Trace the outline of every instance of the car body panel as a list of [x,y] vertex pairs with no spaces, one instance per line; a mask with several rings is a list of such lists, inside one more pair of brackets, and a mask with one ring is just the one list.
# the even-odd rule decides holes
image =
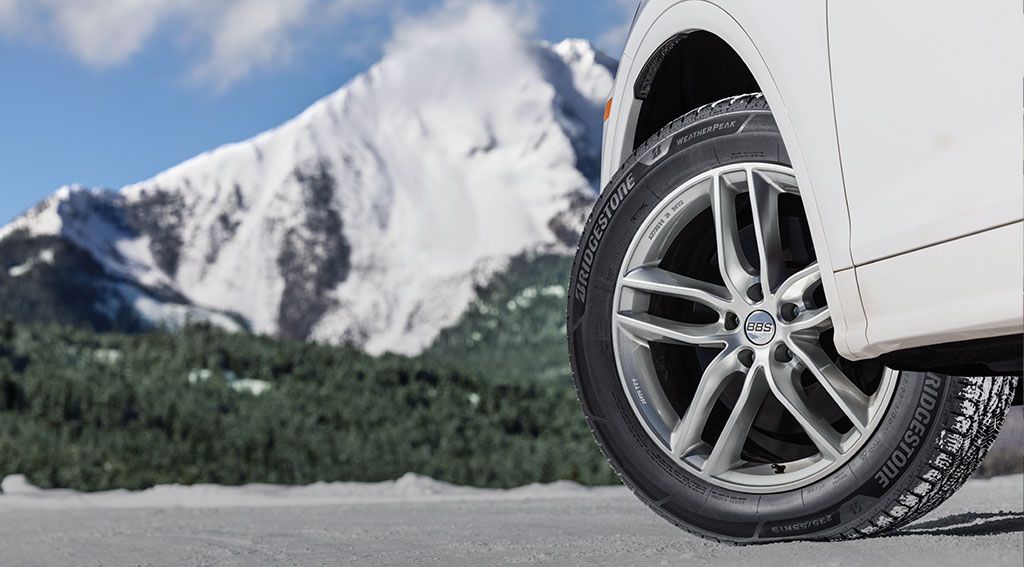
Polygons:
[[[882,353],[936,344],[936,337],[947,343],[1021,333],[1021,319],[1024,308],[1022,285],[1024,281],[1024,261],[1008,258],[1005,251],[1020,250],[1024,237],[1024,223],[1018,222],[1003,227],[858,267],[857,276],[868,323],[869,353]],[[931,284],[924,277],[937,279],[937,283]]]
[[975,3],[922,0],[834,0],[829,3],[829,31],[836,114],[851,223],[851,251],[855,264],[859,266],[1024,219],[1024,134],[1022,118],[1024,63],[1024,29],[1020,2],[993,0]]
[[[1012,243],[1012,224],[1024,215],[1022,89],[1023,49],[1007,54],[1007,61],[996,65],[996,78],[974,68],[963,74],[987,88],[1004,90],[991,98],[962,84],[946,88],[949,94],[908,90],[913,79],[943,85],[942,62],[931,62],[898,77],[926,47],[915,45],[904,55],[886,60],[886,49],[902,49],[906,41],[897,24],[879,25],[874,19],[883,7],[910,27],[918,13],[948,8],[918,0],[899,6],[832,0],[828,3],[797,0],[648,0],[642,4],[628,39],[616,83],[612,111],[606,126],[601,178],[605,186],[631,153],[636,123],[643,102],[633,98],[633,87],[644,65],[664,42],[682,31],[706,30],[725,40],[746,63],[771,106],[798,177],[822,271],[825,291],[833,310],[837,350],[848,359],[862,359],[913,346],[1023,332],[1021,243]],[[970,265],[992,276],[976,289],[979,308],[938,310],[922,318],[924,305],[961,302],[965,281],[948,270],[966,256],[975,259]],[[972,46],[952,59],[964,65],[992,49],[1011,49],[1022,42],[1024,17],[1018,7],[999,26],[999,36]],[[954,22],[974,5],[959,7],[938,19],[947,28],[922,32],[931,44],[958,31],[974,30],[1013,3],[1001,0],[999,9],[988,7],[960,28]],[[878,46],[864,48],[865,38],[885,35]],[[1001,161],[989,174],[976,174],[990,160]],[[920,285],[929,285],[929,291],[904,300]],[[985,187],[973,190],[973,179],[987,180]],[[956,171],[946,177],[940,173],[942,164]],[[1005,230],[993,235],[980,234],[989,230]],[[903,144],[926,144],[907,150]],[[912,115],[901,125],[899,116]],[[889,176],[880,184],[880,171]],[[981,253],[994,244],[1002,247]]]

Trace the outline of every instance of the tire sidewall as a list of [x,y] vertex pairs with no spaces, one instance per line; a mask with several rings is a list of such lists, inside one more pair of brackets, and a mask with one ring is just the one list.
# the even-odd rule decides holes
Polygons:
[[580,399],[594,434],[615,469],[645,502],[668,519],[702,535],[738,541],[833,537],[889,504],[885,497],[925,465],[919,459],[931,439],[947,395],[947,381],[939,376],[903,374],[897,382],[890,405],[871,438],[848,463],[830,475],[804,488],[776,494],[746,494],[706,483],[669,457],[647,432],[635,414],[619,376],[612,341],[612,317],[615,286],[621,265],[637,231],[668,194],[702,173],[728,164],[756,162],[792,166],[769,110],[727,112],[680,124],[650,141],[623,168],[601,196],[583,234],[571,276],[568,324],[571,359]]

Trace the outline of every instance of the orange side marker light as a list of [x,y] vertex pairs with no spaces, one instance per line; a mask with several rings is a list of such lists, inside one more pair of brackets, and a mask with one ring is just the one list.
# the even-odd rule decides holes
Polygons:
[[613,106],[613,98],[609,98],[605,106],[604,119],[606,122],[610,118]]

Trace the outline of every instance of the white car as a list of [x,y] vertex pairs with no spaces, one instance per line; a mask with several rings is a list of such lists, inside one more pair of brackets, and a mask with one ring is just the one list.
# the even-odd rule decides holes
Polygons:
[[650,507],[677,525],[707,538],[742,543],[795,539],[845,539],[892,529],[922,516],[957,490],[976,469],[1001,426],[1024,366],[1024,162],[1024,18],[1019,1],[841,0],[647,0],[639,8],[605,117],[602,193],[583,235],[571,278],[568,329],[574,376],[587,420],[614,469]]

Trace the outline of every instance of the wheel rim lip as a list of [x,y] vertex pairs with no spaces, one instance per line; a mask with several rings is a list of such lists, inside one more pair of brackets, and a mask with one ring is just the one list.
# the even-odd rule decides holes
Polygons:
[[[645,249],[647,253],[656,246],[665,246],[675,241],[679,233],[695,216],[706,208],[707,192],[693,196],[687,195],[698,186],[729,173],[752,170],[785,176],[793,180],[792,187],[798,193],[794,169],[783,165],[749,162],[718,167],[702,173],[684,182],[662,199],[647,217],[635,235],[622,262],[616,283],[611,314],[613,351],[620,380],[634,414],[649,436],[668,457],[692,474],[715,485],[745,493],[764,494],[785,492],[808,486],[844,467],[872,436],[882,419],[895,391],[898,372],[885,368],[877,390],[871,397],[870,418],[864,430],[858,433],[855,427],[844,436],[841,455],[834,459],[826,459],[821,453],[784,464],[794,472],[767,474],[773,464],[759,464],[735,468],[713,475],[700,471],[705,458],[694,451],[679,457],[673,454],[667,440],[673,427],[661,420],[652,423],[649,417],[664,413],[644,402],[645,408],[637,406],[644,396],[660,395],[663,403],[671,407],[660,388],[650,390],[645,394],[633,373],[627,372],[626,362],[636,371],[638,344],[613,322],[624,309],[624,292],[638,293],[623,285],[623,277],[644,262],[634,262],[644,239],[667,209],[677,207]],[[768,312],[766,306],[779,299],[772,297],[755,303],[738,315],[742,326],[756,311]],[[751,344],[758,360],[769,355],[767,351],[776,341],[774,337],[764,345]],[[625,344],[632,344],[632,356],[626,357]],[[746,334],[741,332],[734,335],[747,339]],[[777,317],[768,313],[777,322]]]

